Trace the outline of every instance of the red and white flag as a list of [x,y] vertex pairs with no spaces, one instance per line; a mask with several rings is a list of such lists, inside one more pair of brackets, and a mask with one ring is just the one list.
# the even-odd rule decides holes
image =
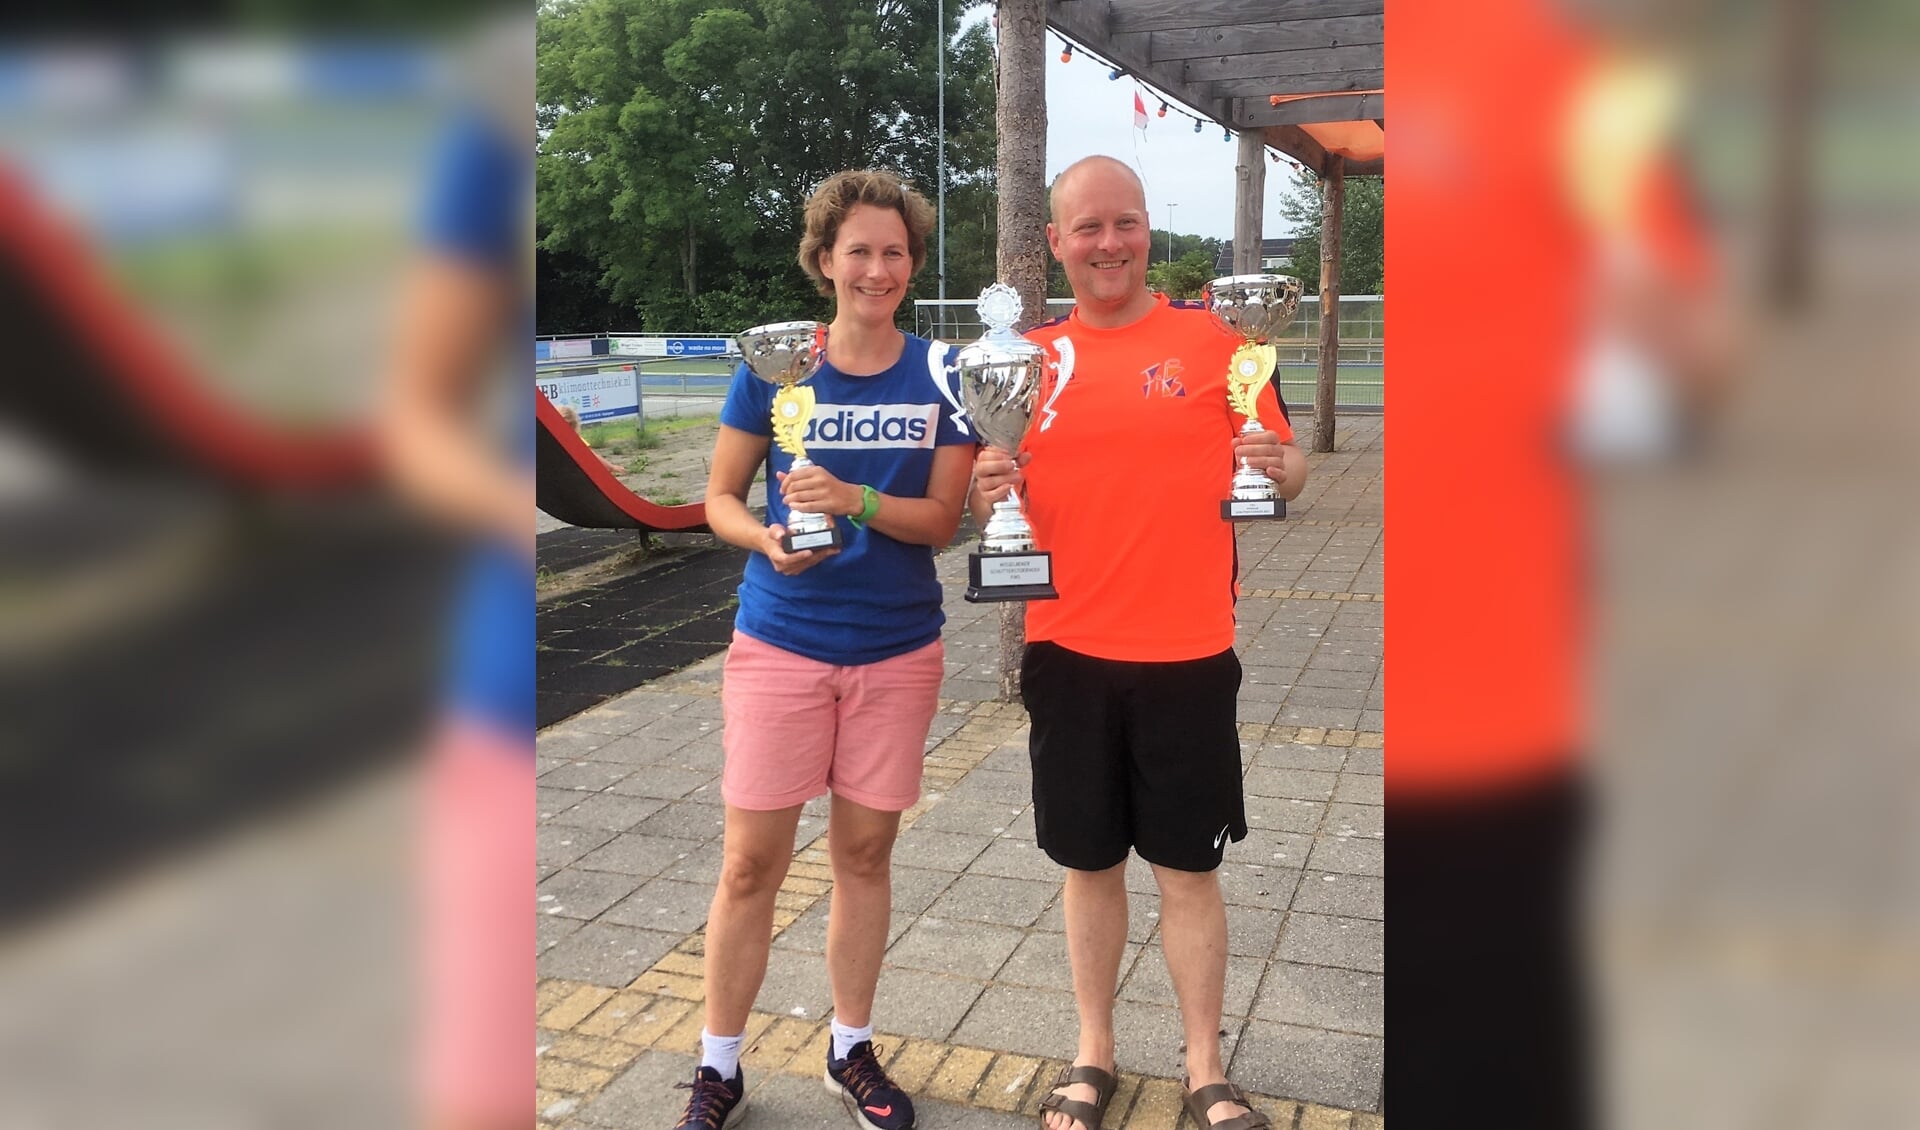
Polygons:
[[1148,124],[1148,117],[1146,108],[1140,94],[1137,90],[1133,97],[1133,120],[1134,128],[1142,130],[1146,129]]

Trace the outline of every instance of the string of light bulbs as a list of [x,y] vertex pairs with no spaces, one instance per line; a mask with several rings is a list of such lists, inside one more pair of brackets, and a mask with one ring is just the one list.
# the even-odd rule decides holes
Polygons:
[[[1208,119],[1189,112],[1183,108],[1173,105],[1172,101],[1134,80],[1135,90],[1144,97],[1159,102],[1155,117],[1165,119],[1170,112],[1192,121],[1194,134],[1201,133]],[[1100,63],[1099,56],[1061,37],[1060,62],[1070,64],[1077,53],[1083,53]],[[1304,166],[1267,146],[1270,159],[1275,165],[1284,162],[1297,172]],[[1108,80],[1114,82],[1130,77],[1123,68],[1107,63],[1109,67]],[[1232,129],[1223,127],[1222,142],[1230,142],[1233,137]],[[1269,97],[1270,105],[1279,105],[1282,99],[1278,94]]]

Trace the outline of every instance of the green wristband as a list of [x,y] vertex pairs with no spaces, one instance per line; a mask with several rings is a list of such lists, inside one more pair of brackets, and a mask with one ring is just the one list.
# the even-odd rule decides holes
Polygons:
[[861,488],[863,500],[863,508],[859,514],[849,516],[849,521],[857,527],[862,526],[876,516],[880,508],[880,495],[872,486],[863,484]]

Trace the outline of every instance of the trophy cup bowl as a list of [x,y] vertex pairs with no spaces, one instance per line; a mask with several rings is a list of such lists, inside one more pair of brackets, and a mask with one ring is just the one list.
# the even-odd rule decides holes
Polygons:
[[777,386],[802,383],[813,375],[824,361],[824,327],[817,321],[801,320],[757,326],[735,335],[734,340],[744,362],[755,377]]
[[1043,348],[1023,339],[1001,340],[982,339],[960,349],[954,365],[958,377],[960,398],[983,441],[1009,452],[1018,452],[1031,420],[1047,364]]
[[[1018,313],[1018,300],[1011,290],[997,284],[983,293],[981,309],[990,329],[989,335],[960,349],[952,366],[962,405],[983,442],[1017,455],[1029,427],[1049,364],[1044,348],[1008,332]],[[980,551],[970,555],[970,585],[964,597],[970,602],[1051,599],[1058,595],[1051,582],[1050,554],[1035,549],[1032,531],[1021,511],[1018,493],[1012,490],[996,504],[982,534]]]
[[[1298,311],[1302,283],[1290,275],[1254,274],[1220,277],[1209,283],[1204,294],[1210,314],[1224,327],[1245,342],[1234,355],[1228,381],[1230,406],[1246,418],[1241,435],[1260,433],[1256,400],[1271,379],[1277,357],[1267,341],[1289,327]],[[1221,502],[1221,517],[1226,520],[1275,519],[1285,516],[1285,504],[1264,472],[1253,469],[1242,459],[1233,477],[1229,497]]]
[[1249,342],[1264,343],[1287,328],[1294,321],[1301,295],[1300,279],[1290,276],[1263,274],[1218,277],[1207,285],[1206,296],[1209,312],[1232,332]]
[[[800,396],[794,391],[817,373],[825,361],[826,327],[817,321],[797,320],[753,327],[733,337],[744,364],[753,376],[780,389],[774,400],[772,425],[775,443],[794,456],[792,471],[813,465],[806,455],[801,441],[812,413],[812,392]],[[838,525],[828,516],[790,508],[782,545],[787,552],[838,547],[844,542]],[[778,488],[770,481],[769,494]]]

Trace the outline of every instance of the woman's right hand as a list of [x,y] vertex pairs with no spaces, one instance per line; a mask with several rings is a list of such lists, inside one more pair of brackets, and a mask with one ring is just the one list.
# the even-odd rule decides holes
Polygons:
[[990,445],[984,445],[976,453],[973,472],[976,487],[986,503],[996,503],[1005,498],[1012,488],[1022,484],[1024,479],[1021,469],[1031,457],[1030,453],[1021,453],[1017,458],[1003,449]]
[[765,526],[761,551],[765,553],[778,573],[785,576],[791,576],[799,574],[840,551],[837,547],[820,550],[811,549],[790,553],[782,547],[782,539],[788,533],[784,526],[776,523]]

